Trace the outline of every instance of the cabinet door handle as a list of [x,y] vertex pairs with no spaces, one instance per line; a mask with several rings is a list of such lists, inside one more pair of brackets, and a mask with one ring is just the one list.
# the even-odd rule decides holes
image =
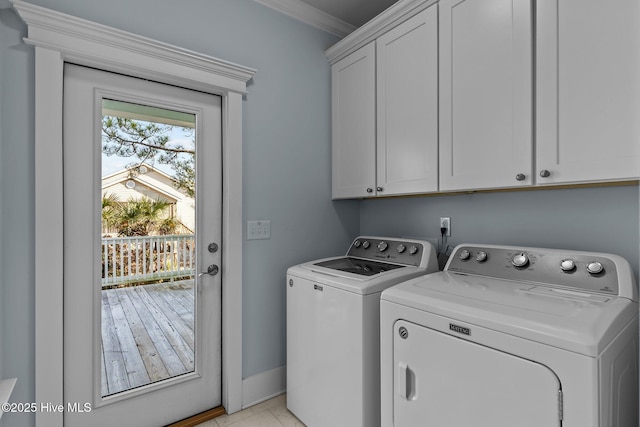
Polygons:
[[516,176],[516,180],[519,181],[524,181],[526,178],[525,174],[519,173]]
[[383,190],[383,188],[382,187],[378,187],[375,189],[379,192],[382,192]]
[[373,191],[373,189],[372,188],[368,188],[366,189],[367,193],[372,193]]
[[548,170],[544,169],[540,171],[540,176],[544,178],[546,178],[550,176],[551,174],[552,173]]

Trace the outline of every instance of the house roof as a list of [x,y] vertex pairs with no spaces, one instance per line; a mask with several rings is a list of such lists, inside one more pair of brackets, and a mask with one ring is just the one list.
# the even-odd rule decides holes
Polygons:
[[145,186],[155,191],[172,200],[182,200],[190,198],[185,192],[177,188],[173,185],[174,181],[173,177],[147,164],[141,164],[139,168],[146,167],[148,172],[135,174],[133,177],[130,172],[132,168],[126,168],[106,176],[102,178],[102,183],[101,188],[104,190],[117,184],[132,180]]

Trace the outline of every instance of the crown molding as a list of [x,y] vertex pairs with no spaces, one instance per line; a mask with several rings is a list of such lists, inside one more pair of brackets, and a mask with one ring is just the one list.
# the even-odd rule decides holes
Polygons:
[[425,9],[435,4],[439,0],[400,0],[383,12],[325,51],[325,53],[331,65],[353,52],[377,38],[381,35]]
[[142,62],[146,65],[157,64],[159,81],[171,83],[171,73],[180,78],[190,74],[194,89],[211,91],[221,87],[228,91],[246,92],[246,85],[256,72],[256,70],[206,55],[107,26],[31,4],[21,0],[12,0],[13,7],[28,26],[28,36],[24,39],[25,43],[61,52],[67,62],[79,61],[84,64],[108,70],[111,62],[118,62],[121,67],[130,67],[129,71],[132,76],[153,78],[148,72],[143,76],[136,71]]
[[323,30],[327,32],[342,38],[353,32],[357,28],[352,25],[307,4],[299,0],[253,0],[256,2],[280,12],[312,26]]

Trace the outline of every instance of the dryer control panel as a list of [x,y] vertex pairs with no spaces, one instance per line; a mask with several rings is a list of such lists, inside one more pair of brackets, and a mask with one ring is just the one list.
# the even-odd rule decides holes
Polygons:
[[629,268],[627,261],[615,255],[581,252],[573,252],[551,249],[466,245],[458,245],[444,270],[451,272],[484,276],[515,281],[549,285],[555,287],[576,289],[581,291],[596,292],[616,296],[620,294],[619,274],[620,262],[624,263],[623,268]]

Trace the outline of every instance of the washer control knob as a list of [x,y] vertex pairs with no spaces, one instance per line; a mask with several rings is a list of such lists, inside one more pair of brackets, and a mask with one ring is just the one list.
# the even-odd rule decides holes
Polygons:
[[383,252],[388,248],[388,244],[386,242],[382,241],[377,245],[377,247],[379,252]]
[[359,240],[356,240],[353,244],[353,245],[355,248],[359,248],[362,244],[363,243]]
[[400,253],[401,253],[405,252],[406,248],[406,246],[402,244],[399,244],[397,247],[397,252]]
[[369,241],[365,241],[362,243],[362,247],[365,249],[368,249],[370,247],[370,243]]
[[409,248],[409,252],[411,255],[415,255],[418,251],[418,247],[414,246],[412,246]]
[[487,260],[488,256],[486,252],[482,251],[481,251],[477,253],[475,259],[479,262],[484,262]]
[[523,252],[516,254],[512,257],[511,261],[514,266],[517,267],[521,268],[526,267],[529,263],[529,259],[527,254]]
[[586,267],[589,274],[597,274],[601,273],[605,270],[603,266],[600,262],[596,261],[592,261],[594,262],[589,262]]
[[471,254],[470,253],[467,249],[462,249],[459,254],[459,258],[462,260],[467,260],[469,259]]
[[566,260],[562,260],[561,265],[560,263],[561,270],[565,272],[569,272],[575,270],[576,266],[575,261],[571,259],[564,259]]

